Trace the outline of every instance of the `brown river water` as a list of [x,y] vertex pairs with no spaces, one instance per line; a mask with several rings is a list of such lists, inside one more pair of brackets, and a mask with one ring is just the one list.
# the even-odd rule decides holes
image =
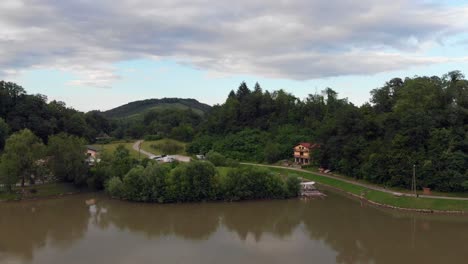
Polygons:
[[[328,196],[325,200],[301,200],[261,201],[230,203],[171,204],[167,205],[141,204],[112,200],[101,194],[91,194],[71,196],[58,199],[12,203],[0,203],[0,264],[27,263],[50,264],[59,263],[69,264],[174,263],[216,264],[235,263],[392,263],[468,263],[468,217],[404,213],[371,207],[337,193],[327,192]],[[96,205],[87,205],[86,201],[92,198],[96,200]]]

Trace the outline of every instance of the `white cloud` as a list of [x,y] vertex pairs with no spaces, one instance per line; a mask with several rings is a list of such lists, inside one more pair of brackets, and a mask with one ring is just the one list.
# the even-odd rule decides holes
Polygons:
[[414,66],[444,62],[448,58],[427,56],[425,51],[447,39],[467,31],[468,7],[445,7],[427,3],[423,1],[397,0],[389,2],[384,0],[343,1],[333,0],[261,1],[239,0],[234,3],[226,0],[210,1],[167,0],[163,1],[137,0],[113,1],[5,0],[0,2],[0,68],[4,69],[0,75],[32,68],[54,68],[72,72],[80,78],[69,84],[103,87],[110,87],[119,77],[113,65],[117,62],[134,59],[148,58],[171,59],[207,71],[209,76],[229,74],[250,74],[276,78],[280,77],[300,80],[356,74],[370,74],[403,69]]

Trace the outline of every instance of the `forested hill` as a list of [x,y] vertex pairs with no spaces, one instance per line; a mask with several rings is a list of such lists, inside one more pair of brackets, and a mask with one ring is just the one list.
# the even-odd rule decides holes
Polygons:
[[81,112],[66,106],[64,102],[54,101],[48,102],[46,95],[36,94],[37,95],[28,94],[24,88],[14,83],[10,82],[0,81],[0,150],[2,150],[5,140],[9,134],[25,129],[29,129],[37,136],[45,142],[47,141],[49,136],[63,132],[87,139],[88,141],[92,141],[100,135],[110,133],[112,129],[110,122],[97,111],[93,111],[86,113]]
[[416,165],[418,187],[428,187],[443,191],[468,191],[468,82],[460,71],[454,71],[442,76],[404,78],[394,78],[382,86],[371,91],[370,103],[357,107],[344,98],[340,98],[336,92],[329,88],[318,94],[312,94],[302,100],[282,90],[273,92],[265,91],[258,84],[251,90],[244,82],[236,91],[232,91],[224,104],[213,107],[202,126],[201,130],[187,149],[193,153],[204,153],[213,150],[229,157],[241,160],[272,163],[282,159],[290,159],[292,147],[299,142],[311,142],[320,144],[320,149],[314,153],[314,164],[352,177],[390,186],[410,187],[413,164]]
[[131,102],[113,109],[103,112],[104,116],[115,119],[122,118],[129,118],[142,115],[149,111],[168,110],[166,109],[184,110],[191,109],[196,113],[200,115],[204,115],[210,110],[211,106],[201,103],[194,99],[168,98],[161,99],[150,99],[138,101]]

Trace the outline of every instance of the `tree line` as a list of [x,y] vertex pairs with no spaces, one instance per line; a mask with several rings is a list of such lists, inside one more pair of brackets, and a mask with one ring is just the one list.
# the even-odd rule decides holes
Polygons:
[[62,102],[53,100],[50,103],[45,95],[37,94],[36,95],[28,94],[23,87],[11,82],[0,81],[0,150],[1,150],[8,134],[25,129],[29,129],[44,142],[47,142],[49,136],[61,133],[65,133],[84,138],[88,141],[93,141],[101,135],[110,133],[112,129],[111,123],[97,111],[92,111],[84,113],[68,107]]
[[214,106],[201,127],[198,134],[188,148],[191,153],[206,153],[213,150],[239,160],[271,163],[292,157],[292,146],[302,141],[317,143],[321,146],[314,154],[314,164],[355,178],[389,186],[409,188],[411,183],[412,167],[416,165],[418,187],[428,187],[441,191],[468,191],[468,158],[467,154],[468,142],[468,82],[460,72],[454,71],[440,77],[434,76],[430,77],[394,78],[381,87],[372,90],[370,102],[357,107],[345,98],[339,98],[337,92],[329,88],[325,89],[321,94],[311,94],[302,100],[283,90],[273,92],[265,91],[257,83],[252,91],[244,81],[236,91],[231,91],[225,103]]
[[281,199],[295,197],[299,194],[299,186],[300,180],[292,175],[285,179],[278,175],[272,173],[266,169],[251,167],[231,168],[226,175],[221,175],[211,162],[195,161],[187,164],[165,165],[149,162],[146,167],[140,166],[133,167],[124,177],[113,177],[108,180],[105,188],[107,193],[114,197],[131,201],[164,203],[175,202],[191,202],[224,200],[231,201],[261,199]]

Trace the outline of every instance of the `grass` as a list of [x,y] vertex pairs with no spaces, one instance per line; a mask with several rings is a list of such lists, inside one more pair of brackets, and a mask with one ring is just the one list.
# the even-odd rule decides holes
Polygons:
[[[26,186],[23,188],[19,187],[15,187],[12,193],[0,192],[0,201],[10,201],[15,200],[30,199],[43,198],[57,196],[69,193],[74,193],[82,191],[77,188],[72,184],[66,183],[49,183],[47,184],[43,184],[30,186]],[[24,194],[20,191],[24,188]],[[36,192],[32,192],[33,188]]]
[[[139,158],[139,154],[138,151],[134,150],[132,147],[135,142],[117,141],[114,142],[106,144],[96,144],[91,146],[104,149],[102,150],[106,152],[112,153],[116,150],[119,145],[124,145],[125,148],[129,150],[130,154],[130,156],[137,159]],[[143,154],[142,157],[145,157]]]
[[[381,188],[384,186],[377,184],[376,184],[363,179],[359,179],[359,180],[346,176],[334,173],[333,172],[333,176],[347,180],[355,181],[355,182]],[[464,197],[468,198],[468,193],[444,192],[431,191],[431,195],[434,196],[438,196],[457,197]],[[396,192],[405,193],[413,193],[409,190],[404,188],[394,187],[386,187],[386,189]],[[306,168],[305,170],[309,171],[313,173],[319,169],[317,168]],[[423,191],[421,190],[416,191],[419,195],[423,195]]]
[[142,149],[148,152],[155,154],[156,155],[167,154],[169,153],[162,153],[160,150],[152,148],[151,145],[155,145],[164,143],[169,142],[173,143],[180,146],[182,150],[176,153],[171,153],[174,154],[183,155],[187,155],[185,150],[187,144],[183,142],[171,139],[160,139],[162,140],[150,141],[144,141],[141,146]]
[[407,197],[399,197],[392,194],[374,190],[336,179],[329,178],[315,174],[306,172],[294,171],[286,169],[274,168],[270,168],[272,171],[283,174],[292,175],[296,175],[316,182],[322,184],[336,188],[353,194],[362,196],[371,201],[378,203],[402,208],[435,210],[448,211],[468,211],[468,201],[425,198]]
[[225,177],[232,168],[228,167],[217,167],[218,172],[220,176]]

